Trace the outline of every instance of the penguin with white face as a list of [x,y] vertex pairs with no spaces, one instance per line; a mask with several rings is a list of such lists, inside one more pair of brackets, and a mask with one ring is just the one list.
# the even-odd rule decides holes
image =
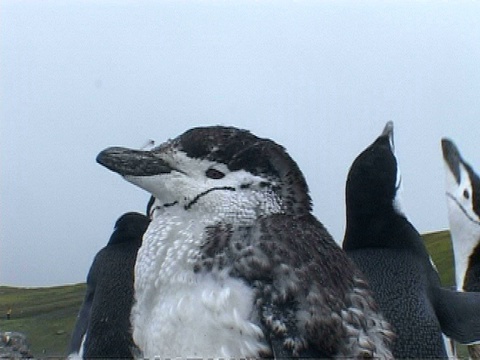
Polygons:
[[107,245],[97,253],[92,264],[87,277],[87,289],[72,335],[68,350],[69,358],[118,358],[133,358],[136,351],[131,332],[130,315],[133,303],[133,277],[135,260],[142,241],[142,237],[149,223],[148,217],[138,213],[131,212],[123,215],[116,221],[114,231]]
[[468,294],[455,292],[441,287],[440,280],[420,235],[399,209],[397,196],[401,184],[393,144],[393,123],[389,122],[380,136],[355,159],[349,171],[346,186],[346,230],[343,244],[343,248],[366,276],[376,299],[385,317],[391,324],[397,336],[393,346],[393,356],[400,358],[446,358],[447,354],[442,333],[462,343],[468,343],[480,340],[480,294]]
[[214,126],[192,129],[148,152],[115,147],[104,150],[96,157],[99,163],[149,192],[158,200],[153,218],[144,236],[135,267],[135,303],[131,315],[134,341],[146,358],[257,358],[261,357],[278,358],[304,357],[317,358],[378,356],[390,357],[389,343],[393,336],[390,327],[376,311],[376,306],[362,276],[334,241],[322,224],[311,214],[311,202],[306,181],[297,165],[281,146],[270,140],[260,138],[247,131],[231,127]]
[[[480,292],[480,178],[473,169],[462,157],[458,149],[452,140],[443,137],[441,142],[446,176],[445,182],[449,224],[454,256],[456,285],[458,291],[467,291]],[[480,359],[480,344],[468,346],[469,355],[474,359]]]
[[473,169],[462,157],[456,146],[451,140],[444,138],[442,141],[442,148],[445,167],[446,179],[446,194],[448,210],[448,216],[453,247],[455,263],[456,284],[458,290],[469,291],[480,291],[480,179]]

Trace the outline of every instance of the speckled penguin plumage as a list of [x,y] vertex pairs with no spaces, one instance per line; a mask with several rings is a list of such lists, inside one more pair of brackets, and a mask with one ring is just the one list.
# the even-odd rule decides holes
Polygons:
[[157,198],[153,219],[145,234],[135,268],[135,305],[132,311],[133,337],[145,357],[232,357],[239,358],[338,357],[391,356],[389,345],[393,335],[388,324],[378,312],[370,291],[361,274],[335,243],[325,228],[312,214],[307,184],[297,165],[281,146],[270,140],[257,137],[249,132],[230,127],[216,126],[192,129],[150,151],[141,151],[115,147],[102,151],[97,158],[98,162],[149,192]]

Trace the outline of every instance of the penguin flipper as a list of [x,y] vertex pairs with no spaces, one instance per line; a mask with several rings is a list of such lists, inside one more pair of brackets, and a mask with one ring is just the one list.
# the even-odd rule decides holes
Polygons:
[[85,335],[88,327],[94,294],[94,287],[90,285],[87,285],[87,288],[83,303],[77,316],[76,324],[72,333],[71,339],[69,345],[68,354],[79,353]]
[[443,288],[439,288],[435,297],[436,301],[434,302],[435,310],[443,332],[448,336],[460,343],[465,344],[480,343],[480,293],[468,292],[459,292]]

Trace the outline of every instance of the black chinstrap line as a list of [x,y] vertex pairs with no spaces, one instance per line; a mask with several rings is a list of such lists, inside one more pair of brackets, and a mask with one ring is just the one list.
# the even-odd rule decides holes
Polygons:
[[232,187],[228,186],[223,186],[225,187],[217,187],[211,188],[195,196],[188,204],[184,206],[185,210],[189,210],[201,197],[213,191],[220,190],[236,191],[236,189]]
[[174,202],[164,204],[163,207],[170,207],[175,205],[178,204],[178,201],[172,201]]
[[480,221],[478,221],[472,218],[467,212],[464,208],[454,196],[448,192],[446,192],[447,197],[448,197],[454,201],[464,214],[469,220],[475,224],[480,226]]
[[175,205],[178,204],[178,201],[172,201],[174,202],[164,204],[160,206],[156,206],[151,209],[148,215],[151,219],[153,215],[156,210],[161,210],[159,209],[170,207]]

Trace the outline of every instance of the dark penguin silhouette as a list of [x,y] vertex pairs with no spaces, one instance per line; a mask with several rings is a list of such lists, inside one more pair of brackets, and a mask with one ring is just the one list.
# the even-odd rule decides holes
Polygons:
[[380,136],[354,160],[349,172],[346,185],[346,204],[347,222],[343,248],[365,274],[374,292],[377,301],[386,318],[391,324],[397,336],[393,348],[393,355],[398,358],[445,358],[447,355],[442,333],[462,343],[480,340],[480,297],[476,294],[458,293],[441,287],[440,280],[420,235],[400,210],[397,197],[401,182],[393,149],[393,123],[389,122]]
[[[457,147],[452,140],[445,138],[441,141],[446,177],[446,195],[451,238],[453,247],[457,290],[480,292],[480,178],[474,170],[462,157]],[[480,345],[476,344],[468,347],[471,358],[480,359]]]
[[137,253],[142,241],[142,237],[149,223],[148,217],[138,213],[131,212],[123,215],[116,221],[115,228],[107,245],[97,253],[92,264],[87,277],[87,288],[85,297],[72,335],[68,353],[73,357],[78,356],[85,358],[133,358],[135,346],[132,339],[131,331],[130,316],[133,300],[134,266]]
[[158,202],[151,222],[144,236],[135,267],[135,304],[132,310],[133,339],[146,358],[255,358],[264,357],[277,358],[306,357],[310,358],[343,357],[354,358],[367,356],[390,357],[389,342],[393,336],[390,327],[376,311],[376,306],[362,276],[319,221],[311,213],[311,205],[306,182],[299,168],[283,147],[268,139],[262,139],[247,131],[229,127],[214,126],[192,129],[150,151],[141,151],[115,147],[104,150],[97,157],[98,162],[154,195]]

